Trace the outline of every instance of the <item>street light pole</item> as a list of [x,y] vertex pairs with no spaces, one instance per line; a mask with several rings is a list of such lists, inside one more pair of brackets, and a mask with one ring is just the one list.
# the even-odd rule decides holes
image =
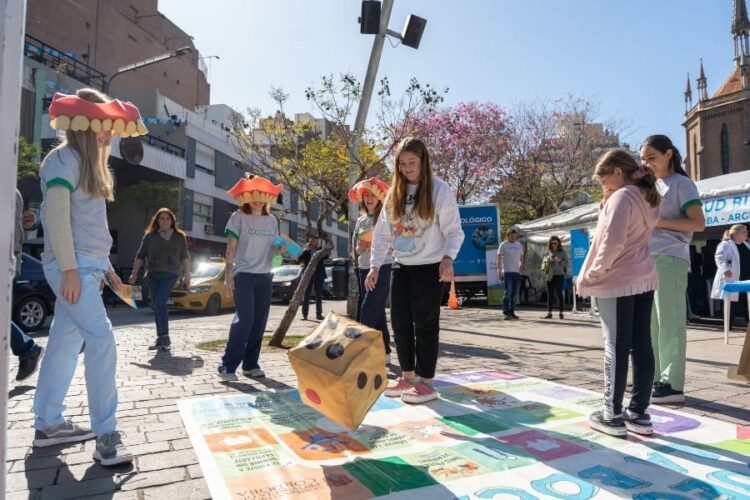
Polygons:
[[193,49],[189,45],[178,49],[172,52],[163,54],[155,57],[131,64],[120,68],[105,82],[104,91],[107,95],[109,93],[112,81],[118,76],[124,73],[132,71],[177,57],[187,54],[192,53]]
[[[349,167],[349,186],[354,185],[359,175],[356,169],[358,165],[359,152],[361,144],[361,134],[363,133],[384,44],[385,39],[388,33],[388,25],[393,5],[395,0],[383,0],[381,10],[379,30],[374,39],[362,92],[362,97],[359,104],[354,126],[354,133],[351,159]],[[347,313],[350,318],[356,318],[357,299],[353,291],[359,289],[358,281],[354,271],[356,263],[352,262],[349,268],[349,291],[347,303]],[[357,206],[350,202],[348,211],[349,225],[349,235],[353,234],[358,214]]]

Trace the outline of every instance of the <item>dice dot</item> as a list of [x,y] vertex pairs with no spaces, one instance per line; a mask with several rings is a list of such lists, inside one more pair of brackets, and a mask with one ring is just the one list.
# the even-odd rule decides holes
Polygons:
[[362,332],[361,330],[357,328],[349,327],[344,330],[344,336],[350,339],[354,339],[358,338],[362,336]]
[[381,375],[376,375],[374,379],[374,386],[375,390],[379,390],[383,382],[383,379]]
[[336,359],[342,356],[344,352],[344,346],[339,343],[335,343],[331,345],[326,349],[326,355],[330,360]]
[[317,349],[323,343],[323,339],[321,337],[317,336],[309,340],[305,345],[306,348],[312,350]]
[[363,389],[366,386],[367,382],[367,377],[366,373],[362,372],[360,372],[357,379],[357,385],[359,389]]
[[305,394],[309,400],[315,404],[319,404],[321,403],[321,399],[317,392],[312,389],[306,389]]

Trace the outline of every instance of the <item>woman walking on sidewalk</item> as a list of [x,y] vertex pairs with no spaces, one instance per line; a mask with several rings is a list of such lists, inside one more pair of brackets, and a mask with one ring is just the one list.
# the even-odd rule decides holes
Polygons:
[[[628,430],[640,434],[652,434],[652,427],[648,409],[654,370],[654,359],[651,344],[650,325],[654,291],[658,284],[656,269],[649,250],[651,232],[657,221],[660,198],[655,186],[656,179],[652,170],[643,165],[639,166],[627,150],[615,149],[604,154],[596,164],[595,175],[602,185],[604,193],[594,238],[581,270],[577,285],[580,295],[595,297],[599,310],[604,336],[604,409],[591,414],[589,421],[591,428],[613,436],[625,436]],[[623,401],[627,380],[629,354],[633,365],[633,383],[632,396],[627,409],[623,411]]]
[[132,271],[128,281],[132,286],[136,283],[140,269],[145,261],[147,268],[147,274],[155,316],[156,332],[157,336],[154,343],[148,348],[151,350],[171,350],[171,341],[169,335],[169,324],[167,302],[180,275],[183,277],[182,286],[187,290],[190,286],[190,260],[187,247],[186,234],[177,225],[175,214],[168,208],[160,208],[153,216],[146,230],[135,259]]
[[370,260],[372,241],[372,233],[381,211],[383,201],[389,189],[389,185],[374,177],[355,184],[350,190],[348,196],[353,203],[361,203],[363,213],[358,219],[354,228],[352,246],[358,269],[360,304],[358,312],[358,321],[367,326],[378,329],[382,334],[386,354],[385,363],[390,365],[391,359],[390,335],[388,328],[385,306],[390,286],[392,262],[393,262],[391,251],[388,251],[381,267],[375,287],[371,292],[365,288],[365,281],[370,268]]
[[406,403],[422,403],[436,399],[438,395],[432,384],[438,357],[440,304],[445,283],[453,280],[453,262],[464,239],[456,198],[447,184],[433,175],[426,146],[419,139],[407,138],[397,148],[392,184],[374,231],[369,273],[366,278],[365,287],[369,292],[375,290],[388,250],[392,247],[394,260],[391,289],[391,306],[392,323],[399,362],[402,372],[401,377],[384,391],[387,397],[400,397]]
[[239,180],[227,194],[235,198],[240,208],[231,215],[225,230],[227,238],[225,281],[225,290],[235,298],[236,312],[230,328],[228,342],[218,370],[219,377],[226,381],[238,381],[236,370],[241,363],[243,376],[264,378],[265,374],[258,362],[264,333],[270,309],[272,286],[271,262],[274,255],[275,240],[278,235],[278,221],[270,212],[270,206],[276,202],[278,195],[283,189],[282,185],[274,185],[267,179],[257,176]]
[[547,298],[548,312],[544,319],[552,319],[553,293],[557,298],[559,309],[559,318],[564,320],[564,300],[563,289],[566,273],[569,265],[567,255],[562,246],[561,239],[557,236],[551,236],[548,242],[548,248],[543,257],[542,269],[545,275],[547,286]]
[[681,403],[685,401],[684,388],[686,357],[686,330],[687,306],[685,300],[690,259],[689,246],[693,233],[703,231],[705,222],[698,190],[683,168],[680,154],[669,138],[663,135],[653,135],[646,139],[640,150],[642,162],[652,169],[658,179],[657,186],[662,197],[659,219],[652,235],[651,250],[659,277],[660,286],[655,294],[651,325],[652,342],[656,366],[654,384],[651,401],[657,403]]
[[[42,447],[87,440],[96,435],[95,459],[107,466],[133,461],[133,457],[125,448],[116,427],[116,413],[118,401],[116,380],[117,354],[112,326],[103,304],[100,286],[104,276],[115,291],[122,283],[109,262],[112,240],[107,223],[107,201],[113,201],[113,179],[107,165],[112,134],[121,134],[129,136],[146,134],[146,129],[135,106],[112,99],[96,90],[80,89],[73,95],[56,94],[49,109],[53,128],[65,130],[64,142],[46,156],[40,169],[41,186],[43,198],[41,217],[44,230],[44,250],[42,257],[45,275],[57,298],[46,354],[42,362],[33,408],[36,416],[34,446]],[[85,375],[92,430],[80,427],[63,417],[64,399],[75,371],[83,341],[86,345],[84,356]]]

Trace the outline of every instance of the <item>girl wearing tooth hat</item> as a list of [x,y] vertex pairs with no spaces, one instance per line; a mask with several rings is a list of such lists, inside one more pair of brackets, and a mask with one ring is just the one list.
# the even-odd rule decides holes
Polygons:
[[228,191],[240,207],[229,219],[225,231],[227,238],[225,288],[228,293],[233,294],[236,306],[236,312],[230,328],[228,342],[218,370],[219,377],[227,381],[238,381],[235,372],[241,363],[243,375],[250,377],[265,377],[258,363],[261,345],[270,309],[272,286],[271,262],[275,252],[284,251],[275,247],[275,240],[278,235],[278,220],[269,212],[283,188],[262,177],[247,175]]
[[353,242],[352,246],[358,271],[359,285],[359,301],[357,315],[357,320],[363,324],[381,330],[386,354],[386,364],[390,364],[390,336],[387,324],[385,305],[390,286],[392,258],[390,250],[387,254],[381,267],[377,282],[371,292],[365,289],[365,280],[369,271],[373,229],[382,209],[382,203],[389,189],[389,185],[374,177],[355,184],[350,190],[348,196],[351,202],[361,204],[362,215],[357,220],[353,234]]
[[[100,289],[103,278],[116,290],[122,283],[110,264],[109,255],[112,242],[107,223],[106,202],[113,201],[113,179],[107,165],[111,137],[115,134],[130,137],[147,133],[135,105],[114,100],[94,89],[80,89],[73,95],[56,94],[49,109],[52,127],[66,132],[63,141],[45,157],[40,169],[41,186],[43,198],[41,217],[44,230],[44,250],[42,257],[45,275],[57,298],[46,354],[42,363],[33,408],[36,416],[34,446],[41,447],[87,440],[97,436],[93,457],[106,466],[132,461],[132,456],[124,447],[116,427],[117,392],[116,377],[117,356],[112,327],[103,304]],[[78,355],[85,340],[84,361],[91,429],[78,426],[63,417],[63,403],[78,361]]]

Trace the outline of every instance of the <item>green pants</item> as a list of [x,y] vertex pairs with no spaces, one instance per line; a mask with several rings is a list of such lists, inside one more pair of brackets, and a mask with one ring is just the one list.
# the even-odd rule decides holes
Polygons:
[[675,391],[684,391],[686,355],[686,300],[687,278],[689,263],[681,258],[662,255],[653,255],[658,274],[659,286],[655,294],[651,322],[651,332],[652,344],[655,361],[655,382],[669,383]]

